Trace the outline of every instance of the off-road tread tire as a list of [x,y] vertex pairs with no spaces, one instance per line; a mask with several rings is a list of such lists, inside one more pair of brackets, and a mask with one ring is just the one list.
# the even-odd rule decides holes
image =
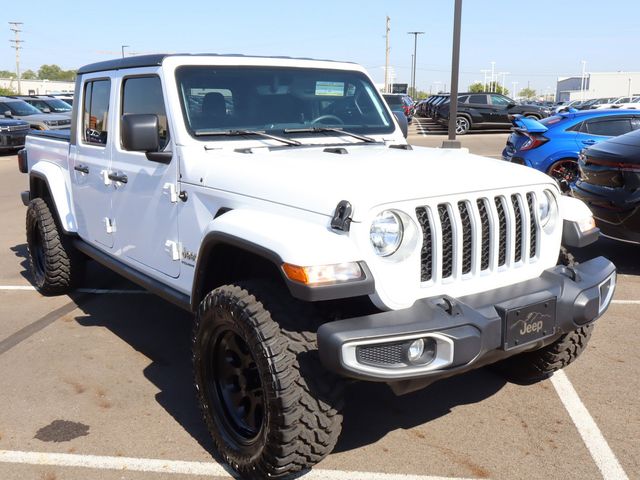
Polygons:
[[[225,461],[245,478],[284,478],[310,468],[328,455],[334,447],[341,431],[342,419],[341,415],[344,381],[324,368],[320,362],[317,349],[316,332],[322,320],[312,305],[294,299],[282,288],[260,281],[254,281],[222,286],[209,293],[202,301],[196,315],[193,334],[193,356],[195,381],[200,408],[217,450]],[[260,447],[260,452],[251,458],[243,457],[225,443],[208,411],[203,390],[199,387],[198,368],[199,357],[198,338],[204,323],[215,319],[211,312],[218,308],[229,309],[242,330],[250,333],[245,340],[251,349],[262,376],[269,424],[266,430],[266,439]],[[268,373],[259,367],[269,364]]]
[[558,340],[547,346],[535,351],[520,354],[505,360],[500,364],[501,370],[506,374],[507,378],[516,382],[531,383],[548,378],[554,372],[567,366],[577,359],[586,347],[593,331],[594,324],[589,324],[561,336]]
[[[84,265],[80,255],[71,244],[70,240],[61,231],[46,201],[40,197],[30,200],[26,216],[26,227],[27,245],[29,262],[35,286],[44,295],[55,295],[67,293],[74,287],[81,276]],[[42,275],[36,274],[35,255],[33,239],[37,228],[42,242],[44,262]]]

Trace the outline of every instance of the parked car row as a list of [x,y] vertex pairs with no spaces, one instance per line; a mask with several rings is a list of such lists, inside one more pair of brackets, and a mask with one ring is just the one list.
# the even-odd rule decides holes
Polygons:
[[[483,92],[485,93],[459,93],[458,98],[458,104],[456,122],[456,134],[463,135],[474,129],[488,128],[493,129],[509,129],[512,125],[510,119],[512,115],[520,114],[526,117],[537,119],[545,118],[551,113],[547,107],[532,105],[519,105],[508,97],[495,93]],[[449,121],[450,103],[450,94],[440,94],[431,97],[419,105],[417,111],[418,115],[431,118],[440,124],[447,125]]]

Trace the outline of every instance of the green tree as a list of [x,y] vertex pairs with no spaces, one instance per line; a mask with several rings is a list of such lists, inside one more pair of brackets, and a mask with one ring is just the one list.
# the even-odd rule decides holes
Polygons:
[[26,70],[21,74],[21,78],[26,80],[30,80],[37,79],[37,73],[31,70]]
[[487,85],[479,82],[478,83],[474,83],[469,86],[469,92],[474,93],[494,92],[505,95],[509,95],[509,90],[495,82],[492,82]]
[[62,70],[59,66],[54,64],[48,65],[44,64],[46,65],[42,65],[38,71],[38,78],[43,79],[65,81],[71,81],[75,80],[76,72],[75,70]]
[[17,93],[13,90],[8,88],[0,87],[0,96],[10,95],[14,95]]
[[536,90],[528,87],[527,88],[523,88],[519,93],[519,97],[531,98],[536,96]]
[[0,70],[0,78],[12,78],[16,77],[15,73],[10,71],[2,70]]

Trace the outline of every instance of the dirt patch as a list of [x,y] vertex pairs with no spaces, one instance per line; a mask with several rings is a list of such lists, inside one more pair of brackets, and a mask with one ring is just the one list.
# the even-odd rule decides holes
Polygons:
[[85,392],[86,391],[86,387],[80,383],[74,380],[70,379],[65,379],[64,382],[69,385],[73,388],[76,394],[80,394]]
[[50,424],[39,429],[33,438],[46,442],[67,442],[79,437],[89,435],[89,426],[81,423],[64,420],[55,420]]
[[50,471],[49,471],[41,474],[40,479],[43,480],[57,480],[57,477],[55,473]]

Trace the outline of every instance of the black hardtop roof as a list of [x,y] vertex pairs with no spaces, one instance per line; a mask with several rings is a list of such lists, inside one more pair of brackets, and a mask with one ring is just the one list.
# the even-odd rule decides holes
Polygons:
[[[175,56],[200,56],[223,57],[260,58],[307,60],[337,62],[333,60],[324,60],[283,56],[264,56],[236,54],[215,54],[211,53],[199,54],[193,54],[184,53],[180,54],[156,54],[133,56],[104,61],[86,65],[80,68],[77,72],[78,75],[95,72],[133,68],[155,66],[160,66],[166,57]],[[353,62],[338,62],[341,63],[355,63]]]

